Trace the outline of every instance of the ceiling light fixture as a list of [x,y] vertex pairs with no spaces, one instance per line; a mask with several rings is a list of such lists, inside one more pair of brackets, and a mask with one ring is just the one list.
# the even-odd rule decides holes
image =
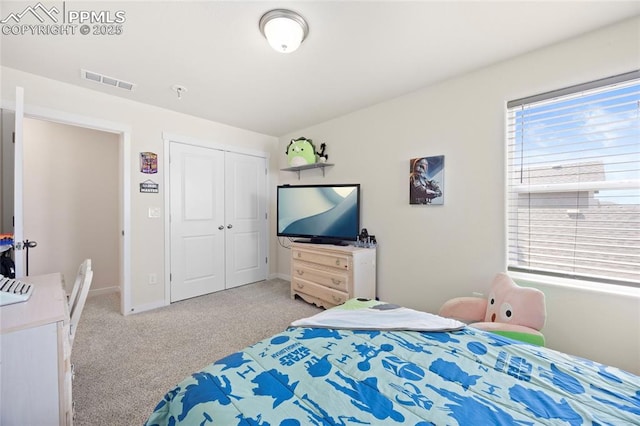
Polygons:
[[261,32],[265,37],[273,49],[281,53],[290,53],[296,50],[308,35],[309,29],[308,25],[304,18],[295,12],[285,9],[275,9],[265,13],[261,18],[259,22],[259,27]]

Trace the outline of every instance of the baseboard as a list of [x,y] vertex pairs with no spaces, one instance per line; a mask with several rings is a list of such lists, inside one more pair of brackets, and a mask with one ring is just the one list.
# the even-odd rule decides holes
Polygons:
[[[151,310],[166,306],[164,300],[163,300],[132,307],[130,311],[125,313],[125,315],[133,314]],[[89,297],[118,293],[119,295],[120,291],[120,286],[114,286],[112,287],[108,287],[90,290],[88,296]]]
[[291,278],[290,275],[278,273],[274,273],[276,274],[271,274],[269,275],[269,279],[280,279],[291,282]]
[[139,313],[155,309],[167,306],[164,301],[163,299],[162,301],[158,301],[145,304],[131,307],[131,311],[126,313],[126,315]]
[[103,295],[115,293],[120,293],[120,289],[117,285],[112,287],[108,287],[96,289],[90,289],[87,297],[90,297]]
[[[157,301],[149,303],[132,307],[130,312],[125,313],[125,315],[134,314],[159,308],[167,306],[163,301]],[[281,279],[290,282],[290,275],[281,274],[275,273],[277,274],[269,274],[268,279]],[[114,291],[119,292],[119,288],[114,287],[115,290],[108,291],[105,293],[109,293]],[[96,291],[103,291],[103,289],[99,289],[101,290]]]

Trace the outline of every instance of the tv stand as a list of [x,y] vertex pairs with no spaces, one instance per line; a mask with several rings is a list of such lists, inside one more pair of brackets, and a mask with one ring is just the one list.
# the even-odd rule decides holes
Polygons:
[[340,246],[334,245],[293,242],[291,246],[291,298],[294,299],[296,295],[308,302],[327,309],[341,304],[352,298],[359,298],[376,299],[376,249],[351,246]]

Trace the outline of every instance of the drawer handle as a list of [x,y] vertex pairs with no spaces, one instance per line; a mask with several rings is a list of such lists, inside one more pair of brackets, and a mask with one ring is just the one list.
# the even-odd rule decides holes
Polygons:
[[296,271],[298,275],[302,276],[304,273],[304,271],[302,270],[297,269]]
[[336,266],[340,266],[341,264],[341,263],[340,259],[336,259]]
[[301,252],[297,252],[297,257],[300,258],[302,257],[302,253]]
[[296,283],[297,287],[300,289],[302,289],[304,286],[305,285],[297,282]]
[[343,301],[341,297],[337,297],[334,295],[332,295],[332,298],[334,302],[339,303],[343,303]]
[[332,277],[332,281],[334,285],[340,285],[342,282],[343,281],[333,278]]

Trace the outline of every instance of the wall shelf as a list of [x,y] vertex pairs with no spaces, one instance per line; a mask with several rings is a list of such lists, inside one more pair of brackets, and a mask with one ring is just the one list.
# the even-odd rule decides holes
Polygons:
[[332,166],[335,164],[327,163],[312,163],[314,164],[309,164],[300,166],[296,166],[280,169],[283,171],[293,171],[297,172],[298,176],[298,180],[300,180],[300,171],[302,170],[306,170],[319,168],[322,170],[323,178],[325,175],[325,168],[328,167]]

